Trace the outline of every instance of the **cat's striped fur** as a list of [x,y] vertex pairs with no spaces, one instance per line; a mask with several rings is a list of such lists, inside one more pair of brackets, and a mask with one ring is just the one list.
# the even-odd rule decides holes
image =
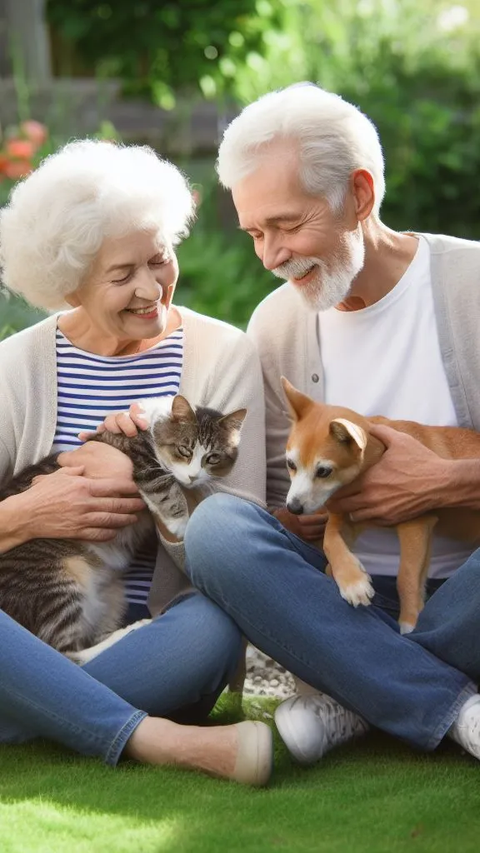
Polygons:
[[[76,540],[33,539],[0,555],[0,608],[43,640],[63,653],[72,653],[99,643],[120,626],[125,609],[125,604],[122,574],[130,564],[132,555],[153,529],[152,514],[157,515],[171,532],[181,539],[188,519],[187,501],[181,487],[200,487],[213,477],[226,476],[237,458],[240,429],[246,413],[244,409],[227,415],[205,408],[192,409],[184,397],[178,395],[167,403],[171,410],[165,410],[165,403],[153,414],[150,427],[133,438],[106,432],[96,436],[93,440],[105,442],[125,452],[132,459],[134,480],[149,510],[142,511],[136,523],[120,530],[112,542],[96,543]],[[13,478],[0,492],[0,500],[27,490],[36,476],[51,473],[58,469],[57,455],[52,455]]]

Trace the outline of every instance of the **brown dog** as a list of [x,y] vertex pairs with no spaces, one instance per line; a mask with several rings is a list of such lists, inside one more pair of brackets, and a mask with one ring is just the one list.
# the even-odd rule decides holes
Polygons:
[[[291,486],[287,496],[287,508],[294,514],[313,513],[319,510],[340,487],[353,482],[359,475],[377,462],[386,450],[384,444],[369,433],[369,424],[384,424],[412,436],[439,456],[448,459],[480,458],[480,433],[462,428],[425,426],[411,421],[396,421],[381,417],[365,418],[349,409],[317,403],[296,389],[282,376],[282,381],[293,423],[286,449],[286,460],[291,479]],[[476,545],[480,542],[480,511],[463,508],[443,508],[395,526],[400,542],[400,562],[397,581],[400,604],[400,626],[403,634],[413,630],[424,601],[424,589],[429,566],[433,527],[442,535]],[[370,578],[350,548],[361,531],[372,524],[368,522],[354,523],[346,516],[329,513],[325,531],[323,547],[329,563],[329,570],[336,582],[342,596],[353,606],[368,605],[374,593]]]

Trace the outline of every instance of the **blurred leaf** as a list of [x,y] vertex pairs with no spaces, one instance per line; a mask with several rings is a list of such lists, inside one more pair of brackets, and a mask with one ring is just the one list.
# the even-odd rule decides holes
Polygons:
[[[125,92],[146,95],[155,103],[167,109],[174,108],[174,93],[213,89],[201,83],[208,76],[214,79],[216,93],[235,94],[235,70],[238,63],[244,64],[249,53],[263,53],[263,34],[271,30],[284,31],[291,0],[276,0],[275,4],[266,0],[195,0],[183,3],[171,2],[118,0],[114,3],[107,4],[92,0],[47,0],[47,15],[52,26],[69,44],[74,53],[85,63],[107,63],[123,79]],[[224,62],[223,67],[211,60],[218,58]]]

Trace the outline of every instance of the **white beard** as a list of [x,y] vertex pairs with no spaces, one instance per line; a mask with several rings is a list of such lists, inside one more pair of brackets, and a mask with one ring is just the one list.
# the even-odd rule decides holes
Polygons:
[[290,260],[273,270],[275,276],[288,280],[300,277],[315,266],[317,270],[311,281],[304,285],[292,283],[296,290],[309,308],[316,312],[327,310],[342,302],[349,294],[354,280],[364,266],[365,250],[363,234],[360,226],[353,232],[348,231],[343,235],[341,248],[332,254],[328,263],[321,259],[312,257],[295,259]]

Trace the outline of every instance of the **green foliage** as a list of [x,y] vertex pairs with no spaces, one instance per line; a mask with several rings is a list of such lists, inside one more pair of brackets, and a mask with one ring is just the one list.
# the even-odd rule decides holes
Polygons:
[[426,1],[421,4],[408,0],[388,5],[378,0],[356,6],[347,0],[341,0],[334,13],[325,9],[315,17],[315,3],[311,3],[306,31],[317,35],[308,41],[306,52],[309,62],[308,77],[337,92],[360,107],[374,122],[378,128],[386,159],[387,194],[382,211],[384,221],[396,228],[449,233],[472,238],[480,238],[480,202],[478,194],[472,191],[472,178],[480,172],[480,75],[479,20],[472,17],[463,24],[449,27],[445,10],[450,4]]
[[[460,7],[447,0],[338,0],[335,4],[322,0],[240,0],[195,0],[179,3],[159,3],[155,0],[119,0],[115,4],[88,0],[48,0],[49,19],[76,44],[77,49],[98,68],[122,76],[129,91],[142,91],[166,108],[174,106],[174,91],[197,91],[221,101],[230,94],[243,104],[270,90],[301,80],[310,79],[356,103],[377,124],[386,156],[387,194],[383,209],[384,220],[394,227],[446,232],[473,238],[480,237],[480,195],[471,189],[480,168],[480,13],[477,0],[465,0]],[[212,234],[211,241],[217,248],[223,238]]]
[[5,291],[0,289],[0,341],[12,334],[22,329],[39,321],[44,315],[39,311],[28,305],[22,300]]
[[480,10],[477,0],[457,6],[448,1],[430,0],[362,0],[339,0],[334,4],[321,0],[311,0],[287,8],[289,28],[283,35],[271,32],[266,50],[253,69],[246,64],[236,76],[236,94],[245,103],[274,88],[302,80],[310,80],[358,105],[373,121],[378,128],[386,159],[387,194],[382,210],[383,219],[394,228],[448,233],[471,238],[480,238],[480,196],[474,189],[476,177],[480,172]]
[[[480,197],[475,185],[480,169],[480,12],[477,0],[463,0],[460,8],[448,0],[336,0],[335,4],[322,0],[238,0],[168,2],[119,0],[115,4],[83,0],[48,0],[50,18],[100,70],[122,75],[130,91],[142,91],[164,106],[173,106],[173,91],[201,92],[220,101],[232,93],[243,104],[270,90],[301,80],[311,80],[357,104],[377,125],[386,157],[387,193],[382,212],[384,221],[395,228],[433,231],[480,239]],[[209,188],[190,237],[179,247],[180,276],[176,301],[244,327],[254,307],[278,282],[261,267],[248,237],[234,229],[235,215],[225,208],[227,196],[213,190],[213,155],[202,184]],[[32,313],[14,300],[6,304],[0,300],[0,335],[31,321]],[[51,139],[52,149],[61,141],[61,134]],[[0,186],[5,198],[8,188],[6,180]],[[188,175],[195,171],[184,163]],[[471,12],[468,21],[462,8]]]
[[252,55],[261,55],[265,48],[264,35],[282,27],[284,1],[256,0],[198,0],[160,3],[156,0],[118,0],[114,3],[95,0],[48,0],[47,11],[50,22],[84,59],[107,74],[123,78],[127,92],[146,95],[154,102],[167,109],[175,106],[175,93],[184,90],[213,95],[233,91],[237,68],[244,65]]
[[222,210],[218,210],[218,198],[213,187],[206,191],[206,196],[198,212],[198,220],[194,225],[190,235],[178,248],[180,274],[175,301],[179,304],[245,328],[255,306],[275,287],[280,283],[271,273],[266,271],[254,253],[252,241],[246,234],[235,229],[228,231],[221,227]]

